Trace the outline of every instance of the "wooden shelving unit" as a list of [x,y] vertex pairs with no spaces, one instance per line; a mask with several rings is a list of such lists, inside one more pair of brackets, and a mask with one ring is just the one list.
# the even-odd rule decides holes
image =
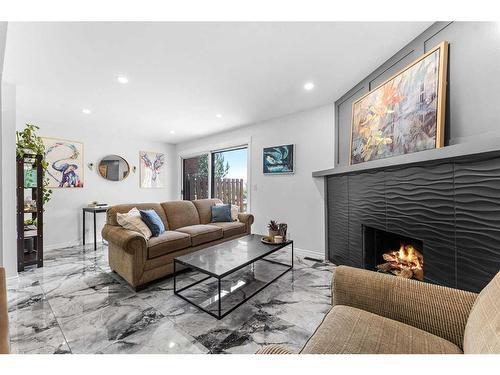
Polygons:
[[[39,267],[43,267],[43,184],[42,155],[30,155],[26,154],[21,158],[17,157],[16,164],[17,186],[17,248],[18,272],[24,271],[25,267],[35,265]],[[36,185],[25,187],[25,170],[36,170]],[[24,221],[28,217],[36,221],[36,229],[32,227],[26,228]],[[28,198],[36,203],[36,207],[30,209],[26,209],[25,204],[25,198]],[[30,241],[34,241],[31,249]]]

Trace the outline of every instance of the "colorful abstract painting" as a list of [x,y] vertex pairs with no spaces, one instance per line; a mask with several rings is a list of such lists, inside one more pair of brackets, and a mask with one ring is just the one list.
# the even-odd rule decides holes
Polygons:
[[443,146],[444,112],[445,89],[443,91],[443,81],[446,75],[446,45],[445,41],[395,76],[368,93],[353,104],[353,114],[351,134],[351,164],[353,164],[436,148]]
[[166,177],[165,154],[157,152],[140,151],[140,188],[162,188],[166,187]]
[[83,143],[61,139],[47,138],[42,138],[46,149],[44,159],[48,162],[47,176],[49,179],[49,188],[82,188],[84,185],[83,170]]
[[294,144],[285,145],[265,148],[263,150],[263,174],[287,174],[294,173]]

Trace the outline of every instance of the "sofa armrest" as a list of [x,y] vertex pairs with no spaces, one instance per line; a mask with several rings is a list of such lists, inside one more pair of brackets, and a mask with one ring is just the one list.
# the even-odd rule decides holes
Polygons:
[[333,305],[345,305],[357,308],[407,324],[441,337],[463,348],[463,339],[466,323],[477,294],[461,290],[455,289],[366,270],[344,266],[336,267],[334,278],[332,282],[333,300]]
[[0,267],[0,354],[9,354],[9,341],[8,318],[7,293],[6,282],[5,269]]
[[267,345],[259,349],[256,353],[257,354],[294,354],[293,352],[282,346],[281,345],[271,344],[272,345]]
[[109,242],[129,252],[134,252],[138,249],[146,247],[146,241],[145,237],[138,233],[118,226],[114,226],[106,223],[102,231],[102,237]]
[[246,232],[249,234],[251,234],[251,227],[254,222],[254,218],[253,214],[247,213],[238,213],[238,220],[246,225]]

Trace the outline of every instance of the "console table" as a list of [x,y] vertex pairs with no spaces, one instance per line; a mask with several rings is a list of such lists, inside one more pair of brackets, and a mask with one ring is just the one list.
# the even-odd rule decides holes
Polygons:
[[93,214],[93,222],[94,244],[94,250],[97,250],[97,244],[96,223],[96,214],[99,213],[106,213],[106,212],[109,207],[110,206],[106,206],[102,207],[85,207],[82,209],[83,221],[83,244],[84,246],[86,242],[85,238],[86,224],[86,213],[90,213]]

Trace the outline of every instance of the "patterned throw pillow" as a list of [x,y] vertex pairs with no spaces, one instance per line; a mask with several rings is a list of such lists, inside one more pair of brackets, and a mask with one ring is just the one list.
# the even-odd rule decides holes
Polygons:
[[151,210],[140,210],[140,214],[144,222],[148,227],[151,231],[153,236],[156,237],[165,232],[165,228],[163,223],[161,219],[154,209],[149,209]]
[[152,236],[152,232],[144,222],[141,217],[140,213],[138,209],[134,207],[127,213],[122,214],[120,213],[117,214],[117,221],[119,225],[126,229],[134,231],[139,233],[143,235],[147,240]]
[[[232,221],[236,221],[238,220],[239,206],[235,205],[231,205],[231,217]],[[220,206],[225,204],[224,203],[217,203],[216,206]]]

